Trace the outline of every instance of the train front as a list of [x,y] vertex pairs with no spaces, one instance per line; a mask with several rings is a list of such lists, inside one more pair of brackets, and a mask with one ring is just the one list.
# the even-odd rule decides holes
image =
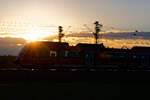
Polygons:
[[38,41],[40,42],[35,42],[29,43],[26,45],[24,47],[21,51],[16,60],[16,63],[20,65],[22,66],[20,67],[29,68],[46,68],[51,67],[51,68],[55,66],[53,65],[58,65],[63,63],[60,63],[64,60],[60,60],[62,58],[63,59],[63,57],[61,57],[62,52],[67,49],[68,49],[68,43],[51,42]]

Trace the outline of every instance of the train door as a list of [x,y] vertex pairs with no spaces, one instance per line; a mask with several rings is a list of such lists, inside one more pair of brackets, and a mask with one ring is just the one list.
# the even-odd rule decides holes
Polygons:
[[150,57],[147,55],[143,55],[145,56],[141,56],[141,66],[144,67],[150,67],[149,65],[150,63],[149,64],[150,58],[149,60]]
[[94,52],[90,51],[88,51],[87,53],[86,51],[85,60],[85,64],[88,66],[90,66],[94,64]]

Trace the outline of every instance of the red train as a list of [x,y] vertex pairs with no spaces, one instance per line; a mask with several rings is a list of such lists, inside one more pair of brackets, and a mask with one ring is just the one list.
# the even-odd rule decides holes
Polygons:
[[48,42],[42,41],[44,42],[33,42],[26,45],[22,50],[17,58],[16,62],[21,65],[27,68],[53,68],[51,69],[58,68],[69,68],[90,68],[94,69],[99,68],[123,68],[134,67],[138,68],[142,67],[146,67],[146,68],[150,66],[150,47],[134,47],[131,49],[120,49],[106,48],[101,44],[78,44],[75,46],[71,46],[70,47],[68,43],[52,42]]

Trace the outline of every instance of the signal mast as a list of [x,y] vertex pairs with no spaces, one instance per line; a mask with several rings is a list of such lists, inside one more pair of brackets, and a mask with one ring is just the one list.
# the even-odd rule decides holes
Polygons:
[[63,28],[64,27],[60,26],[58,28],[59,33],[58,31],[58,39],[61,44],[62,40],[62,37],[64,37],[64,34],[61,32],[63,32]]
[[99,32],[102,30],[100,29],[104,26],[101,24],[100,25],[98,21],[97,21],[93,24],[95,24],[95,32],[93,33],[95,40],[95,44],[98,44]]

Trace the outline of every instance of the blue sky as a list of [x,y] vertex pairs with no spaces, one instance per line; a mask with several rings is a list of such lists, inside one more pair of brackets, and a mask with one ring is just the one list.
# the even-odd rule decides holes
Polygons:
[[25,21],[29,21],[32,23],[41,23],[48,24],[46,23],[57,25],[71,25],[76,27],[85,24],[90,24],[97,20],[101,21],[104,25],[108,26],[112,26],[124,30],[131,30],[138,29],[144,31],[150,31],[149,27],[150,25],[149,21],[150,15],[149,11],[150,9],[150,1],[148,0],[0,0],[0,12],[1,12],[0,16],[0,20],[14,20]]

